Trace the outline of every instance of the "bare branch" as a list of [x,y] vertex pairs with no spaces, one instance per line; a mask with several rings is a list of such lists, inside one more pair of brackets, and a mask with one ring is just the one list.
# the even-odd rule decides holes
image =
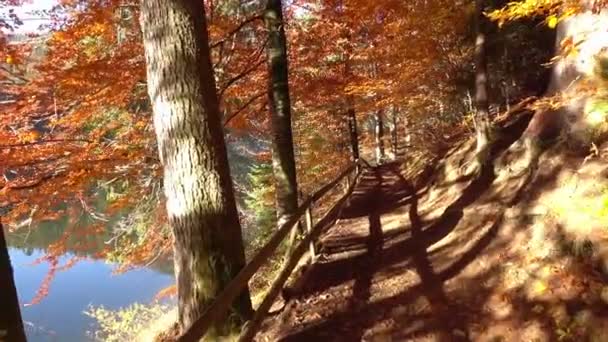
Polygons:
[[226,90],[232,85],[241,79],[257,69],[257,68],[263,64],[264,60],[259,61],[243,71],[228,81],[226,83],[222,88],[219,93],[219,97],[222,98]]
[[8,74],[7,78],[13,78],[8,80],[16,84],[24,84],[29,82],[30,80],[13,72],[6,67],[4,66],[0,66],[0,70],[1,70],[7,73]]
[[[257,69],[261,65],[263,64],[264,60],[259,60],[263,53],[265,49],[268,42],[268,37],[259,49],[254,53],[254,57],[252,58],[252,62],[251,67],[247,68],[239,74],[234,77],[226,82],[223,86],[218,93],[218,98],[222,98],[226,90],[233,84],[242,78],[246,76]],[[254,64],[253,61],[258,61]]]
[[230,115],[225,121],[223,126],[227,126],[230,122],[232,120],[236,117],[254,102],[258,99],[266,95],[266,92],[262,92],[257,94],[252,97],[244,104],[237,110]]
[[92,143],[92,141],[84,139],[51,139],[47,140],[43,140],[32,142],[24,143],[12,144],[4,145],[0,145],[0,149],[16,148],[34,146],[34,145],[49,144],[58,143],[73,142],[88,143]]
[[259,14],[245,20],[235,28],[229,32],[226,36],[217,42],[214,43],[210,46],[212,49],[224,44],[228,39],[235,34],[245,27],[247,25],[253,22],[258,20],[262,20],[263,16]]

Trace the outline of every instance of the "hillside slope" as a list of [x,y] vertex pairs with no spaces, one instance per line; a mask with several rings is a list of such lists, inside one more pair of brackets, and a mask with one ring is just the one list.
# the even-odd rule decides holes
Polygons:
[[[468,140],[423,168],[407,168],[407,163],[394,163],[367,170],[341,214],[341,219],[325,233],[320,242],[321,254],[308,271],[304,288],[277,315],[268,319],[257,341],[558,341],[608,341],[608,288],[600,270],[608,256],[605,217],[596,203],[604,203],[607,168],[601,149],[591,158],[576,154],[559,144],[544,153],[536,170],[521,168],[522,148],[517,141],[529,121],[529,115],[521,117],[502,130],[500,139],[493,148],[494,166],[485,168],[478,176],[467,172],[467,161],[473,157],[474,142]],[[587,204],[596,205],[589,209],[579,207]]]

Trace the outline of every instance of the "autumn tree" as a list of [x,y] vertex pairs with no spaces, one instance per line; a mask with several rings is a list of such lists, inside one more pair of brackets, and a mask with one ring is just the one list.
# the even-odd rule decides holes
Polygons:
[[[178,293],[179,324],[182,329],[186,328],[200,316],[208,305],[245,264],[245,259],[239,221],[232,188],[212,66],[209,54],[208,36],[203,2],[187,0],[144,0],[141,4],[141,18],[148,77],[148,92],[153,105],[155,127],[159,152],[164,171],[164,185],[169,223],[174,235],[174,253]],[[219,333],[226,333],[231,323],[241,323],[247,319],[252,311],[248,292],[244,292],[234,305],[232,319],[216,326]]]

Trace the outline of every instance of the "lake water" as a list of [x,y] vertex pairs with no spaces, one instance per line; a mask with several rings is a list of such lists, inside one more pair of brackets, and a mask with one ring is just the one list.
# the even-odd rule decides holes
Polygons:
[[[174,280],[170,263],[165,262],[160,266],[139,269],[122,274],[112,274],[116,266],[91,257],[97,251],[93,250],[84,252],[80,250],[77,255],[83,259],[67,270],[58,271],[51,281],[48,293],[38,304],[21,307],[21,313],[26,326],[28,341],[33,342],[51,341],[64,342],[90,341],[87,331],[95,331],[95,320],[83,313],[90,305],[97,306],[103,305],[106,309],[119,309],[135,303],[150,304],[158,291],[172,284]],[[30,303],[35,296],[49,271],[50,265],[46,262],[35,264],[36,260],[45,255],[45,248],[62,234],[66,226],[61,222],[46,222],[26,234],[22,232],[7,236],[19,299],[22,304]],[[73,257],[76,252],[70,252],[59,258],[59,265],[63,265]],[[89,239],[103,241],[103,237],[94,236]]]
[[[109,309],[117,309],[135,303],[150,303],[158,291],[172,284],[174,280],[171,271],[148,268],[136,270],[117,275],[112,274],[114,266],[102,260],[85,259],[76,263],[72,268],[57,272],[50,285],[48,294],[40,303],[20,308],[25,322],[28,341],[32,342],[53,341],[63,342],[90,341],[86,331],[95,330],[95,320],[82,313],[91,305],[96,306],[102,305]],[[19,248],[11,247],[9,242],[9,252],[14,269],[16,285],[21,303],[29,303],[35,296],[49,270],[49,264],[44,262],[34,266],[34,261],[45,254],[43,250],[29,248],[23,245]],[[72,258],[73,254],[68,254],[59,259],[60,266]],[[16,241],[15,235],[9,240]]]

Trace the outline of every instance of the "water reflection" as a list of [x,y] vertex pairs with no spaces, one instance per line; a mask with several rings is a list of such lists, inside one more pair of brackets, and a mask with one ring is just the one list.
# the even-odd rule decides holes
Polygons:
[[[132,271],[119,275],[112,275],[115,266],[107,263],[102,259],[96,259],[95,256],[106,247],[105,243],[110,237],[111,221],[107,226],[106,232],[97,234],[67,234],[65,241],[67,253],[59,258],[59,265],[63,265],[75,256],[84,258],[67,270],[56,273],[52,281],[47,295],[40,303],[22,308],[22,313],[29,341],[88,341],[86,332],[93,329],[94,320],[83,314],[89,305],[97,306],[101,305],[110,309],[116,309],[136,303],[150,303],[158,291],[173,283],[173,271],[169,260],[158,262],[146,268]],[[35,297],[50,269],[50,265],[46,263],[34,264],[36,260],[44,256],[49,245],[63,238],[69,223],[67,217],[56,221],[42,223],[31,229],[25,228],[7,236],[11,259],[15,272],[15,280],[21,304],[28,303]],[[86,223],[79,226],[86,227]]]

